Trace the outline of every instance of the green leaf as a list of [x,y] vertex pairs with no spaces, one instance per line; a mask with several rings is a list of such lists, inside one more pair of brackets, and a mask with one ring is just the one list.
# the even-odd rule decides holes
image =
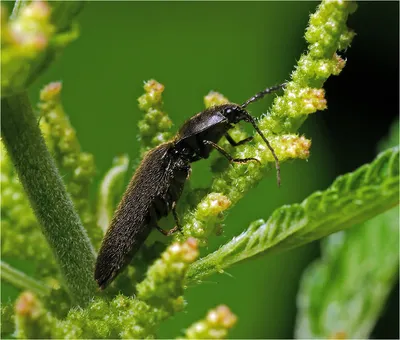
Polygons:
[[399,241],[399,211],[397,207],[393,209],[351,229],[334,234],[324,240],[322,248],[322,258],[309,267],[304,275],[298,297],[298,304],[299,314],[297,318],[296,338],[368,338],[369,335],[379,316],[385,301],[397,277]]
[[395,147],[382,152],[372,163],[362,166],[354,172],[338,177],[335,181],[327,190],[315,192],[300,204],[286,205],[276,210],[266,222],[262,220],[253,222],[248,229],[214,252],[194,263],[189,269],[187,276],[189,282],[201,279],[215,272],[221,272],[232,264],[262,253],[293,248],[310,242],[367,220],[376,215],[398,204],[399,200],[399,148]]
[[[331,235],[322,242],[322,257],[310,266],[304,273],[298,296],[298,311],[296,333],[297,338],[368,338],[375,323],[380,314],[385,301],[396,279],[399,265],[399,210],[397,206],[393,209],[351,229]],[[379,145],[381,149],[396,145],[399,139],[399,122],[395,121],[388,138]]]

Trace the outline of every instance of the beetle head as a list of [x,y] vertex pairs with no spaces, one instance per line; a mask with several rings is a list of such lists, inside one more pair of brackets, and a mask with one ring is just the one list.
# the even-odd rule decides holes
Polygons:
[[[235,124],[241,121],[247,122],[253,125],[254,128],[264,141],[271,152],[275,160],[276,167],[277,173],[277,178],[278,186],[280,186],[280,168],[279,161],[273,149],[268,141],[262,132],[259,128],[254,118],[249,114],[245,108],[248,104],[247,102],[241,105],[231,104],[225,105],[222,111],[222,113],[228,120],[230,124]],[[251,103],[250,99],[248,102]],[[255,99],[252,100],[255,101]]]
[[225,105],[222,111],[222,113],[227,119],[231,124],[236,124],[241,121],[244,121],[249,122],[249,113],[243,108],[239,105],[235,104],[229,104]]

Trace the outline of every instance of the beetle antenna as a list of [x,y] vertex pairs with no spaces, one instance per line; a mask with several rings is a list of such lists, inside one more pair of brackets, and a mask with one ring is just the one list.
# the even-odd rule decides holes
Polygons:
[[275,161],[275,165],[277,174],[277,179],[278,187],[280,187],[281,180],[280,171],[280,165],[278,157],[276,155],[274,150],[264,135],[258,127],[255,120],[254,119],[251,115],[247,113],[247,117],[249,122],[253,125],[254,128],[264,141],[271,152],[273,156]]
[[[255,120],[254,119],[251,115],[247,113],[247,117],[249,122],[253,125],[254,128],[264,141],[271,152],[273,156],[275,161],[275,165],[277,173],[277,181],[279,187],[280,185],[281,180],[280,171],[280,165],[278,157],[276,155],[274,150],[264,135],[258,127]],[[266,95],[274,92],[286,87],[287,83],[282,83],[282,84],[267,88],[260,92],[256,94],[241,105],[243,109],[247,107],[248,105],[261,99]]]
[[260,92],[256,94],[241,105],[242,108],[246,108],[248,105],[261,99],[266,95],[277,91],[281,89],[286,87],[286,83],[282,83],[282,84],[267,88]]

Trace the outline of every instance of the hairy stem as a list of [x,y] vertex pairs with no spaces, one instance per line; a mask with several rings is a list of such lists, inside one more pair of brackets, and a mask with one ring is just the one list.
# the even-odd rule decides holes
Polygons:
[[20,179],[29,198],[31,204],[49,244],[59,265],[64,283],[73,301],[84,306],[94,294],[96,288],[93,276],[95,253],[67,192],[53,160],[46,146],[32,111],[27,92],[1,99],[2,118],[1,123],[2,137]]
[[2,280],[8,282],[14,286],[20,288],[24,290],[28,290],[38,295],[47,295],[50,293],[51,289],[42,283],[36,280],[22,272],[12,267],[8,264],[0,260],[1,276]]

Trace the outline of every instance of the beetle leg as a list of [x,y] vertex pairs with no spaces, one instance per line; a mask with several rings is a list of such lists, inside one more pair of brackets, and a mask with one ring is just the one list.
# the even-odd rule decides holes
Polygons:
[[231,145],[235,147],[246,143],[251,141],[254,138],[251,136],[246,138],[238,142],[235,142],[231,136],[227,133],[226,132],[225,136],[228,141]]
[[178,215],[176,211],[176,202],[173,202],[172,206],[172,210],[173,216],[175,220],[176,225],[173,229],[175,230],[173,231],[179,230],[182,234],[182,224],[181,226],[180,221]]
[[173,202],[172,206],[172,210],[173,216],[175,220],[176,224],[176,226],[168,230],[165,230],[163,229],[157,225],[156,226],[157,230],[158,230],[163,234],[166,236],[169,236],[173,234],[177,231],[181,231],[182,229],[176,210],[176,202]]
[[203,143],[210,145],[217,150],[225,157],[231,162],[238,163],[247,163],[251,161],[255,161],[261,164],[259,160],[255,158],[243,158],[245,159],[234,158],[227,152],[214,142],[206,140],[203,140]]
[[178,230],[179,230],[178,226],[175,226],[174,228],[167,230],[162,229],[162,228],[157,225],[156,226],[157,230],[161,232],[163,235],[168,236],[172,235],[174,233]]

